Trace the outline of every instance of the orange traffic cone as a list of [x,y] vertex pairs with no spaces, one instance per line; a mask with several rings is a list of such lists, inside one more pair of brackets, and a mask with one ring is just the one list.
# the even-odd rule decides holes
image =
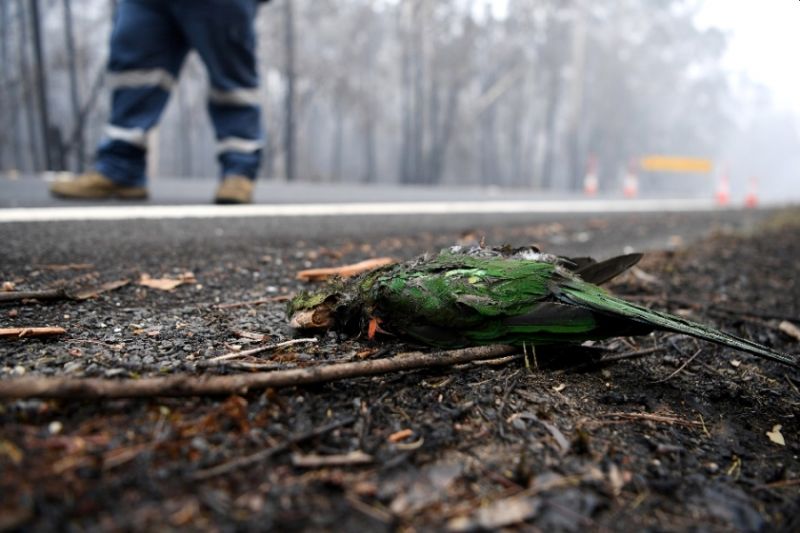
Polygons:
[[635,198],[638,194],[638,190],[639,186],[638,181],[638,177],[634,169],[634,164],[630,163],[627,168],[623,180],[623,195],[627,198]]
[[749,182],[748,192],[745,197],[745,206],[748,208],[753,208],[757,207],[759,202],[757,192],[757,178],[751,178]]
[[587,196],[594,196],[598,193],[599,183],[597,172],[597,159],[593,156],[591,156],[587,165],[587,171],[585,176],[583,185],[584,187],[584,194]]
[[719,206],[725,206],[729,204],[730,200],[730,186],[729,179],[727,174],[723,172],[720,177],[716,193],[716,201]]

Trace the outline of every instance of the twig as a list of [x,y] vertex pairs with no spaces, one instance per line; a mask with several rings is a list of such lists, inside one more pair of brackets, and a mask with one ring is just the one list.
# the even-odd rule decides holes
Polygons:
[[0,303],[27,300],[36,300],[40,301],[55,300],[66,300],[81,301],[93,298],[103,293],[112,291],[125,286],[129,284],[131,280],[123,279],[104,283],[99,286],[67,291],[63,288],[51,290],[35,291],[24,291],[0,292]]
[[197,480],[203,480],[218,476],[240,468],[248,466],[265,460],[276,454],[281,453],[287,450],[292,446],[315,437],[320,436],[339,428],[351,424],[355,421],[355,417],[347,417],[347,418],[319,427],[305,433],[292,437],[283,443],[267,449],[229,461],[208,469],[198,471],[192,475],[192,479]]
[[0,328],[0,338],[19,338],[45,336],[60,335],[66,333],[66,329],[59,327],[20,327],[18,328]]
[[261,342],[266,339],[267,335],[263,334],[254,333],[246,331],[240,331],[235,331],[233,332],[237,337],[244,338]]
[[94,268],[94,265],[90,263],[69,263],[67,264],[48,264],[36,265],[36,268],[44,270],[53,271],[78,270],[85,270]]
[[473,365],[499,366],[503,365],[509,362],[523,358],[523,354],[513,354],[501,358],[473,361]]
[[800,322],[800,317],[777,313],[754,311],[747,309],[741,309],[721,306],[712,304],[709,310],[711,315],[713,313],[739,318],[743,315],[768,320],[786,320],[792,322]]
[[603,357],[597,362],[601,364],[639,358],[642,357],[663,351],[664,349],[660,347],[654,347],[652,348],[644,349],[607,357]]
[[48,300],[69,299],[69,297],[63,289],[57,289],[55,290],[33,291],[22,291],[0,292],[0,302],[9,302],[25,300]]
[[603,357],[599,360],[582,363],[565,369],[565,371],[573,372],[610,363],[626,360],[635,359],[663,351],[665,348],[657,347],[627,352],[615,356]]
[[212,305],[211,307],[215,309],[228,309],[258,305],[277,302],[285,302],[293,297],[290,295],[280,295],[278,296],[248,301],[244,301],[225,303]]
[[0,381],[0,398],[121,398],[242,394],[249,390],[273,387],[285,387],[316,383],[423,368],[456,365],[478,360],[496,358],[513,353],[517,348],[505,345],[495,345],[429,353],[413,352],[382,359],[325,365],[306,368],[247,374],[243,375],[207,376],[182,375],[136,379],[69,378],[61,377],[25,377]]
[[260,370],[260,371],[281,369],[283,370],[292,368],[296,368],[297,364],[289,364],[270,361],[263,362],[257,363],[259,362],[222,361],[224,362],[216,362],[212,363],[208,362],[201,362],[197,364],[197,368],[212,368],[223,367],[227,370],[238,370],[247,371]]
[[773,489],[786,488],[795,486],[800,485],[800,479],[786,479],[788,480],[783,480],[765,484],[754,487],[755,490],[766,490]]
[[669,380],[678,374],[687,366],[701,353],[702,349],[703,348],[699,349],[688,359],[673,372],[668,376],[664,378],[651,382],[652,383],[661,383],[665,382]]
[[704,426],[699,422],[685,420],[675,417],[673,417],[648,413],[635,413],[613,412],[602,415],[605,417],[613,417],[632,420],[643,420],[662,423],[692,426]]
[[263,346],[244,351],[230,352],[226,354],[214,357],[208,360],[209,363],[214,363],[253,355],[267,351],[288,346],[304,343],[314,343],[318,342],[318,338],[301,338]]
[[396,263],[395,259],[387,257],[368,259],[358,263],[336,267],[326,268],[316,268],[299,271],[296,275],[296,279],[309,282],[314,281],[322,281],[337,276],[344,278],[349,277],[390,264]]

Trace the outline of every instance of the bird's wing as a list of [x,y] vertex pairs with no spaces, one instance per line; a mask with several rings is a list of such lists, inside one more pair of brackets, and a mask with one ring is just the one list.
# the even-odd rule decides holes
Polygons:
[[462,256],[438,258],[431,262],[420,263],[412,269],[397,268],[385,271],[373,285],[370,313],[382,319],[382,327],[397,334],[410,336],[427,343],[439,345],[456,345],[527,342],[537,344],[579,341],[607,337],[612,330],[616,335],[640,333],[648,329],[634,323],[635,328],[630,327],[631,321],[611,319],[588,308],[556,301],[556,292],[564,276],[571,279],[572,275],[553,263],[495,258],[473,258]]
[[535,303],[552,295],[550,286],[557,267],[551,264],[520,260],[494,259],[481,259],[465,256],[448,256],[415,265],[409,268],[397,268],[385,270],[370,282],[368,298],[373,309],[395,320],[405,318],[433,324],[464,328],[480,322],[488,317],[517,315],[525,313]]
[[634,266],[641,260],[642,254],[636,253],[618,256],[599,262],[590,262],[582,261],[588,258],[580,258],[572,259],[578,266],[572,271],[582,279],[587,282],[599,285],[603,284]]

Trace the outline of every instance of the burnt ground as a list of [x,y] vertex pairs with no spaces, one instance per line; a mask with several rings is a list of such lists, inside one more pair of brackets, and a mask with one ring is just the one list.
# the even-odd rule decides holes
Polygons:
[[[777,364],[680,336],[657,334],[596,344],[593,355],[567,348],[540,356],[540,369],[526,369],[521,359],[353,379],[321,385],[250,392],[242,396],[95,401],[0,401],[0,529],[46,530],[255,529],[361,530],[514,528],[540,530],[798,530],[800,509],[800,374]],[[176,374],[228,374],[384,357],[416,348],[383,338],[380,342],[324,336],[318,345],[297,346],[209,367],[203,362],[221,354],[290,338],[281,303],[219,308],[214,304],[242,302],[299,290],[293,274],[301,268],[347,263],[382,254],[407,259],[421,252],[486,236],[487,243],[538,244],[557,253],[589,234],[596,245],[627,231],[647,231],[644,222],[594,219],[489,229],[463,234],[449,232],[349,241],[232,244],[213,256],[169,245],[148,254],[120,243],[78,255],[65,243],[53,240],[45,251],[25,255],[26,242],[7,242],[0,280],[16,290],[86,287],[126,278],[135,282],[85,301],[26,302],[0,305],[0,327],[47,325],[66,327],[66,336],[0,342],[0,381],[24,374],[124,378]],[[610,286],[618,294],[709,323],[788,352],[798,352],[797,340],[778,329],[783,320],[800,325],[800,284],[796,281],[800,256],[800,214],[789,211],[752,234],[718,232],[689,246],[651,253],[639,267]],[[137,285],[140,275],[173,276],[191,270],[197,280],[167,293]],[[607,358],[658,347],[653,354],[597,363],[597,352]],[[259,461],[237,469],[231,461],[266,450]],[[777,424],[784,446],[767,437]],[[226,471],[211,476],[218,465],[229,465]]]

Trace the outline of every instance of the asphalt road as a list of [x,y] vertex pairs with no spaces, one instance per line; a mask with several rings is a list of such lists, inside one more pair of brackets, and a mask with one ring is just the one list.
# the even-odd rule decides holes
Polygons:
[[[299,241],[322,244],[350,241],[367,242],[390,236],[411,237],[422,234],[452,237],[453,242],[465,233],[524,245],[538,239],[541,246],[558,253],[587,253],[603,257],[626,250],[657,250],[684,245],[719,229],[749,230],[770,214],[772,210],[717,209],[709,200],[675,200],[599,198],[532,197],[531,191],[516,191],[313,185],[259,184],[255,206],[211,206],[208,202],[215,184],[208,181],[182,182],[163,180],[152,185],[152,200],[134,204],[119,202],[77,204],[50,199],[43,178],[0,179],[0,275],[4,266],[17,264],[91,261],[104,256],[108,261],[133,262],[142,257],[202,254],[232,257],[265,247],[291,249]],[[546,230],[530,233],[523,230],[534,226]]]
[[[430,201],[513,200],[555,199],[566,197],[558,194],[535,194],[528,190],[507,190],[496,188],[465,187],[449,188],[380,185],[305,183],[290,184],[274,181],[259,180],[255,192],[255,203],[260,204],[370,202],[397,201],[401,202],[425,200]],[[51,180],[56,179],[55,175],[43,176],[26,176],[16,179],[0,178],[0,208],[27,207],[57,207],[67,205],[92,206],[102,203],[89,201],[67,202],[49,197],[46,184]],[[150,200],[143,202],[135,202],[134,205],[199,205],[211,203],[217,182],[209,179],[178,179],[162,178],[149,183]]]

